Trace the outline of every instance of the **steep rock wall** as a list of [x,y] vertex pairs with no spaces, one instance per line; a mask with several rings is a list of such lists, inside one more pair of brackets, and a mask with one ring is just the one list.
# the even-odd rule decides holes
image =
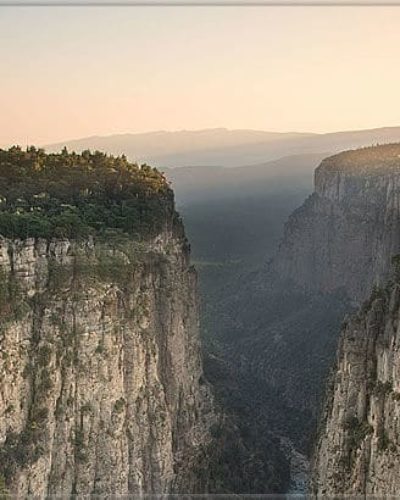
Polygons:
[[344,324],[337,357],[337,366],[332,378],[326,402],[325,409],[314,459],[313,488],[315,494],[320,495],[358,494],[397,495],[400,487],[400,321],[400,287],[399,282],[387,285],[386,289],[375,290],[369,302]]
[[342,289],[354,302],[358,303],[367,297],[373,283],[385,281],[390,264],[390,259],[400,249],[400,160],[393,165],[379,159],[379,150],[383,158],[388,155],[398,161],[399,146],[372,148],[377,157],[371,158],[371,149],[343,153],[324,160],[315,172],[315,191],[299,209],[294,212],[287,223],[283,240],[273,266],[281,279],[291,280],[299,287],[307,290],[330,293]]
[[192,492],[205,490],[205,482],[195,473],[211,440],[209,430],[214,418],[211,398],[202,377],[199,343],[195,271],[190,266],[187,245],[181,230],[176,228],[147,243],[52,240],[0,241],[1,298],[0,362],[0,473],[5,479],[9,492],[21,498],[31,494],[43,497],[48,495]]
[[337,355],[337,363],[326,395],[324,412],[315,451],[312,484],[316,495],[357,494],[397,494],[400,486],[399,479],[400,465],[398,449],[400,406],[400,382],[399,334],[400,294],[398,262],[392,274],[390,263],[399,250],[400,145],[389,145],[344,154],[326,160],[325,168],[316,174],[317,190],[325,200],[331,200],[353,218],[352,233],[339,234],[335,240],[346,250],[341,270],[332,282],[343,283],[349,295],[357,302],[369,295],[373,283],[382,283],[391,273],[391,280],[382,288],[375,286],[369,299],[352,318],[344,323]]

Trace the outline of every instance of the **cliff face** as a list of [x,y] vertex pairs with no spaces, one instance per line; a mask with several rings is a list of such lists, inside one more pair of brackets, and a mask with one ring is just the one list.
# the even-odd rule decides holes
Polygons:
[[375,290],[369,302],[344,325],[337,357],[337,366],[326,401],[325,411],[315,454],[313,485],[314,493],[321,495],[344,494],[374,494],[379,495],[390,494],[397,495],[400,487],[400,456],[399,452],[400,420],[400,288],[399,282],[388,285],[384,290]]
[[128,241],[95,241],[89,239],[82,243],[56,238],[48,242],[40,239],[0,240],[1,307],[0,357],[0,475],[4,477],[9,491],[21,498],[31,494],[37,495],[104,494],[195,492],[205,487],[196,471],[210,442],[209,428],[214,419],[210,397],[202,378],[199,342],[195,273],[188,263],[188,249],[181,229],[175,227],[147,243]]
[[[314,457],[313,488],[315,494],[397,494],[399,489],[400,460],[398,450],[400,407],[400,358],[398,353],[400,346],[399,326],[400,312],[400,296],[398,262],[389,282],[382,288],[375,286],[369,299],[354,316],[345,322],[342,330],[335,369],[326,396],[325,407]],[[348,201],[359,220],[359,226],[353,225],[354,237],[360,242],[358,255],[350,246],[344,260],[342,273],[349,273],[347,288],[356,300],[371,294],[371,282],[381,282],[388,275],[389,263],[399,249],[399,208],[400,188],[399,181],[400,163],[399,154],[400,146],[395,145],[342,155],[341,169],[334,168],[334,158],[330,160],[331,180],[323,176],[319,179],[320,191],[339,204]],[[354,276],[353,286],[349,281]],[[364,252],[361,245],[364,241]]]
[[330,293],[341,289],[356,303],[368,296],[372,283],[382,281],[387,275],[391,258],[400,248],[400,145],[389,145],[375,148],[342,153],[324,160],[315,172],[315,191],[299,209],[289,218],[279,253],[273,265],[283,279],[291,280],[298,286],[307,290]]

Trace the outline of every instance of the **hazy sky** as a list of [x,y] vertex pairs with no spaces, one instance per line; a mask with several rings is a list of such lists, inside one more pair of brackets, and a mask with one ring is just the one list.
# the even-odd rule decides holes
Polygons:
[[400,8],[367,7],[250,7],[52,8],[0,8],[0,147],[15,143],[41,144],[90,135],[159,130],[193,129],[213,127],[248,128],[278,131],[327,131],[400,125]]

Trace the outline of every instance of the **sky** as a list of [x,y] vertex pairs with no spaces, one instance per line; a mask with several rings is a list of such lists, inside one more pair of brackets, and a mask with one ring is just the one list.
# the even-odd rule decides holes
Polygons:
[[276,131],[326,132],[400,125],[400,7],[295,7],[0,7],[0,147],[31,144],[40,145],[87,136],[158,130],[200,129],[219,127]]

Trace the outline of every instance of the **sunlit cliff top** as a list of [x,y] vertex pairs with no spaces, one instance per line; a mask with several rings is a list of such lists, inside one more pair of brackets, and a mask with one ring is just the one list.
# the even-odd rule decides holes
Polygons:
[[327,171],[355,173],[371,173],[378,174],[381,172],[396,171],[400,171],[400,142],[393,144],[379,145],[353,150],[345,151],[327,158],[323,160],[319,168],[320,171]]

